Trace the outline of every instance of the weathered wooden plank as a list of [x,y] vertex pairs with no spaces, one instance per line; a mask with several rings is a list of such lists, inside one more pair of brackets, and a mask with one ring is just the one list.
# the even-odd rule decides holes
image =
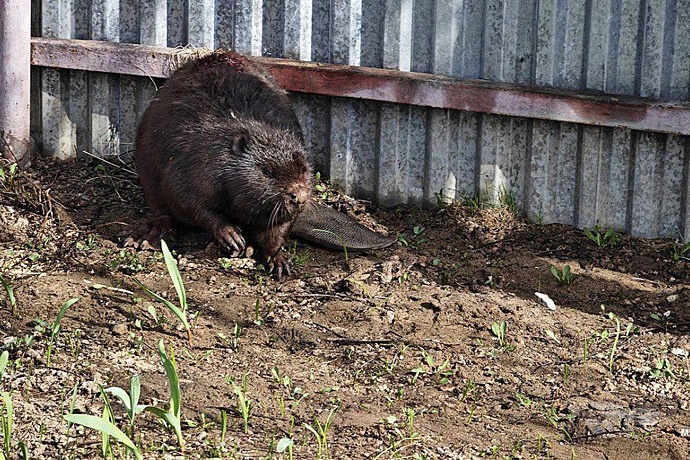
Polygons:
[[[578,91],[500,83],[491,81],[461,79],[421,73],[265,58],[258,58],[269,68],[279,82],[288,90],[313,94],[346,97],[503,115],[688,135],[690,134],[690,102],[665,102],[647,98],[586,93]],[[156,77],[168,77],[177,64],[196,55],[198,51],[129,44],[60,39],[32,38],[32,65]]]

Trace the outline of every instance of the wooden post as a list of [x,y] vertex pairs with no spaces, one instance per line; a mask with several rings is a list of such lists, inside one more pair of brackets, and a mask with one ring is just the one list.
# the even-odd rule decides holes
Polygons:
[[0,154],[3,158],[22,164],[28,162],[30,150],[30,67],[31,41],[30,22],[31,0],[0,0]]

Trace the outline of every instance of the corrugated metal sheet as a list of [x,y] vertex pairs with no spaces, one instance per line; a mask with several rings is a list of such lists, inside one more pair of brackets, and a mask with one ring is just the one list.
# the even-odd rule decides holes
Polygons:
[[[452,76],[673,99],[688,100],[690,81],[690,0],[594,0],[579,2],[564,0],[252,0],[150,0],[34,0],[34,31],[44,36],[106,40],[173,46],[186,45],[233,48],[249,54],[445,74]],[[296,94],[296,106],[316,168],[349,193],[385,204],[435,204],[440,194],[449,199],[478,194],[492,196],[509,189],[531,218],[579,225],[613,227],[641,235],[690,236],[689,191],[690,151],[686,138],[671,135],[381,103]],[[130,154],[137,120],[155,91],[155,82],[142,78],[42,69],[35,87],[41,102],[40,115],[33,115],[33,125],[46,153],[63,159],[85,149],[100,155]]]

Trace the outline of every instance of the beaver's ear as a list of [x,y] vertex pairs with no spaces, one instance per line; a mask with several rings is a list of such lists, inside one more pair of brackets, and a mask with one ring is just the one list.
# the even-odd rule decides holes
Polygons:
[[233,144],[232,148],[234,153],[239,154],[243,153],[246,150],[248,142],[248,135],[245,133],[240,133],[235,136],[233,140]]

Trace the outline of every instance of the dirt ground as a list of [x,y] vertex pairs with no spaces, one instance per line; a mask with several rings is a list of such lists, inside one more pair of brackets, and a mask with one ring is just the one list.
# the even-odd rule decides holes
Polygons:
[[[12,173],[6,165],[0,183],[0,271],[16,298],[15,313],[4,289],[0,291],[0,346],[10,354],[0,389],[11,393],[15,425],[7,446],[12,458],[21,458],[20,442],[26,445],[30,458],[101,458],[101,434],[62,419],[67,412],[102,416],[104,404],[99,386],[129,388],[131,375],[141,376],[141,403],[165,408],[171,393],[158,350],[159,341],[173,350],[180,383],[184,455],[173,432],[149,411],[134,419],[134,437],[145,458],[446,459],[690,459],[690,272],[689,251],[671,240],[647,240],[620,235],[616,243],[600,248],[580,230],[568,226],[527,223],[507,207],[486,207],[472,201],[432,211],[407,208],[376,210],[361,202],[330,196],[344,210],[400,238],[393,247],[369,253],[347,254],[322,250],[299,242],[289,245],[296,263],[293,276],[278,282],[257,269],[251,259],[228,259],[207,236],[190,230],[177,232],[169,243],[177,258],[192,315],[193,346],[177,318],[136,284],[134,278],[176,304],[177,296],[160,253],[125,251],[120,244],[130,225],[146,218],[146,208],[135,178],[118,169],[83,159],[70,164],[50,164],[36,160],[29,171]],[[109,396],[119,429],[129,429],[123,404]],[[573,270],[571,284],[560,284],[550,269],[567,265]],[[51,341],[51,326],[64,302],[79,298],[67,311]],[[546,293],[556,304],[552,311],[534,292]],[[113,440],[114,458],[126,458],[126,450]],[[246,430],[241,401],[248,405]]]

